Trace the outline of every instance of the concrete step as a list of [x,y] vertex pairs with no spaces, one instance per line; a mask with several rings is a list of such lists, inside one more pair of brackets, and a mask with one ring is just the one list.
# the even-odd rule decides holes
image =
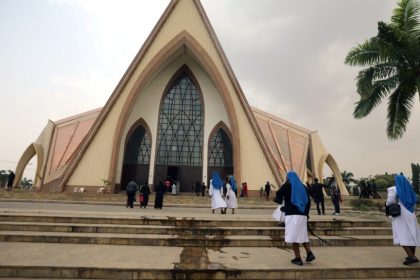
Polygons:
[[[187,235],[220,235],[224,236],[239,235],[266,235],[271,236],[284,234],[284,227],[277,226],[273,227],[200,227],[196,228],[152,225],[124,225],[102,224],[86,224],[64,223],[24,222],[16,222],[2,221],[0,224],[0,231],[32,231],[55,232],[79,232],[102,233],[146,234]],[[390,227],[343,227],[332,229],[321,227],[316,222],[312,229],[315,234],[320,235],[391,235],[392,231]]]
[[[201,235],[166,235],[162,234],[158,235],[150,234],[121,234],[99,233],[50,232],[10,231],[0,231],[0,242],[31,242],[54,243],[89,244],[128,245],[141,246],[171,246],[194,247],[287,247],[283,235],[275,235],[269,236],[259,235],[255,236],[251,235],[245,236],[235,235],[231,236]],[[374,236],[368,235],[342,235],[340,236],[310,236],[310,241],[312,246],[385,246],[392,245],[392,236],[388,235],[378,235]]]
[[406,266],[402,264],[404,257],[403,250],[396,246],[364,247],[322,247],[312,248],[317,260],[311,263],[306,263],[302,266],[296,266],[290,263],[293,253],[289,250],[279,248],[225,247],[216,248],[162,247],[157,250],[153,247],[65,244],[25,243],[0,243],[0,277],[17,278],[81,279],[269,279],[377,279],[420,278],[420,265]]
[[[5,213],[0,213],[0,221],[17,222],[61,223],[88,224],[140,225],[170,226],[196,228],[201,227],[223,227],[227,226],[234,227],[275,227],[279,225],[270,216],[265,219],[248,219],[232,218],[225,215],[221,215],[201,218],[190,218],[170,216],[160,217],[139,215],[133,219],[133,217],[115,216],[110,217],[88,216],[87,215],[81,216],[58,214],[25,214],[15,213],[11,214]],[[390,227],[390,223],[385,221],[354,219],[346,217],[335,217],[333,218],[324,219],[311,218],[309,221],[310,227],[318,229],[338,229],[352,227]]]

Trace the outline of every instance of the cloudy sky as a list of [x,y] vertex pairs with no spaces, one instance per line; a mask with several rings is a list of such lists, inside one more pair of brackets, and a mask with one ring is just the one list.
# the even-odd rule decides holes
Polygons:
[[[417,100],[404,139],[392,142],[386,138],[386,101],[365,119],[355,120],[352,116],[354,104],[358,99],[354,79],[359,69],[344,65],[343,61],[349,50],[366,39],[375,35],[378,21],[388,21],[396,4],[395,0],[202,0],[203,5],[245,94],[250,104],[311,130],[318,130],[325,145],[335,158],[341,169],[353,172],[356,178],[387,172],[403,172],[411,177],[410,162],[420,163],[420,108]],[[18,160],[27,146],[37,138],[49,119],[56,120],[103,106],[170,0],[69,1],[65,0],[0,0],[0,93],[1,99],[0,122],[1,139],[0,152],[0,169],[15,169]],[[25,174],[32,174],[35,167],[33,163]]]

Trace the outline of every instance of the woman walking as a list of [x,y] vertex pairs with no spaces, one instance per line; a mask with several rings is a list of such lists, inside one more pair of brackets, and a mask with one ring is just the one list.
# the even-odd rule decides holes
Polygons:
[[395,176],[395,185],[387,189],[388,196],[386,202],[386,206],[397,203],[401,206],[401,215],[392,218],[392,223],[393,241],[394,245],[398,245],[402,246],[407,255],[406,260],[402,263],[405,265],[409,265],[420,262],[419,261],[415,254],[416,246],[420,246],[420,232],[415,213],[416,201],[416,197],[412,187],[406,178],[401,175]]
[[227,207],[227,208],[232,209],[232,214],[234,214],[235,209],[238,207],[237,202],[236,193],[237,189],[236,187],[236,183],[233,176],[230,176],[227,180],[226,186],[227,190],[227,192],[225,200]]
[[221,208],[221,214],[225,214],[227,206],[225,201],[223,200],[222,195],[222,191],[223,183],[218,173],[217,172],[213,172],[212,178],[210,181],[209,195],[211,198],[211,202],[212,212],[214,215],[215,209]]
[[147,182],[146,181],[140,189],[140,196],[143,197],[139,199],[140,203],[140,208],[144,207],[145,208],[147,207],[149,198],[150,190],[150,189]]
[[306,262],[311,262],[316,259],[310,248],[307,227],[310,205],[310,201],[309,196],[305,187],[297,175],[294,171],[287,172],[287,180],[281,187],[277,193],[280,204],[284,199],[285,207],[285,241],[288,243],[292,243],[292,247],[294,252],[295,258],[291,260],[291,263],[302,266],[303,262],[300,255],[299,244],[303,244],[305,250],[307,255]]

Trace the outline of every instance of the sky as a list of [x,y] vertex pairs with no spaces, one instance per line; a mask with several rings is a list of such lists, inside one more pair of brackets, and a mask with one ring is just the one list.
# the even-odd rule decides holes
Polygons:
[[[351,48],[377,34],[377,21],[389,21],[397,2],[393,0],[201,0],[204,8],[245,95],[251,105],[311,130],[317,131],[327,149],[336,160],[341,170],[351,171],[356,179],[377,174],[402,172],[411,177],[411,163],[420,163],[420,106],[417,98],[405,135],[399,141],[389,141],[386,135],[386,100],[366,118],[357,120],[352,117],[354,103],[359,101],[354,80],[360,68],[345,65],[344,60]],[[103,106],[168,4],[170,0],[121,0],[117,1],[95,0],[33,0],[0,0],[0,93],[1,102],[0,117],[0,169],[15,169],[20,157],[29,144],[36,140],[49,119],[54,121]],[[30,178],[36,169],[33,159],[23,175]]]

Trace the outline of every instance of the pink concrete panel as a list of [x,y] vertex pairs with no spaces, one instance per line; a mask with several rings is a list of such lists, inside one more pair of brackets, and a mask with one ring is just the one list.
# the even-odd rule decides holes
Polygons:
[[289,130],[290,146],[291,157],[293,169],[297,172],[300,177],[302,177],[306,166],[306,159],[305,155],[308,148],[308,136],[305,136],[295,133],[291,130]]
[[292,162],[290,150],[289,146],[288,129],[285,128],[276,124],[272,123],[271,125],[273,129],[274,136],[279,144],[281,157],[284,163],[286,170],[288,171],[292,170]]

